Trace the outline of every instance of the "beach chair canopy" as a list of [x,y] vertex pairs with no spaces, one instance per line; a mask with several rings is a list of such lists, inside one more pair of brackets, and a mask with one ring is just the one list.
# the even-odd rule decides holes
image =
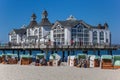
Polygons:
[[68,56],[68,60],[69,59],[75,60],[73,59],[78,58],[74,55],[70,55],[72,56]]
[[37,54],[36,55],[36,59],[40,59],[45,58],[45,54],[43,53],[39,53]]
[[115,67],[116,66],[120,66],[120,55],[115,55],[113,56],[114,62]]
[[96,55],[95,58],[96,59],[100,59],[100,56]]
[[0,57],[2,57],[2,54],[0,54]]
[[103,55],[102,54],[101,59],[112,59],[112,55]]
[[[97,55],[88,55],[88,57],[90,57],[90,59],[94,60],[93,59],[100,59],[100,56]],[[92,59],[92,58],[94,58]]]
[[11,53],[7,53],[6,56],[9,57],[18,57],[18,55],[16,54]]
[[6,55],[2,53],[1,55],[0,53],[0,57],[4,56]]
[[61,56],[56,53],[50,55],[50,59],[55,59],[60,60],[61,58]]
[[24,58],[32,58],[32,55],[22,55],[19,57]]
[[114,62],[116,60],[120,60],[120,55],[115,55],[113,56]]
[[86,59],[86,54],[78,54],[77,57],[79,59]]

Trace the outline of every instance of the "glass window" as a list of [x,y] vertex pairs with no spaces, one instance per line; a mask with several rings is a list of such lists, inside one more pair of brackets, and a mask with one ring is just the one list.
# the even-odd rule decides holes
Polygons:
[[104,32],[102,32],[104,31],[100,32],[100,40],[104,40]]
[[97,42],[97,31],[94,31],[93,34],[93,44],[96,44]]

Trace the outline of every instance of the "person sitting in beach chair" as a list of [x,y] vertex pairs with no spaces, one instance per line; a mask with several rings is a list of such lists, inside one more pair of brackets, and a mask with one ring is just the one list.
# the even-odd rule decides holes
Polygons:
[[40,62],[41,66],[47,66],[47,62],[45,58],[43,57]]
[[84,62],[84,68],[87,68],[87,60],[84,60],[83,64]]
[[6,63],[9,64],[17,64],[18,60],[18,58],[14,56],[7,56]]
[[77,66],[78,64],[78,62],[76,58],[74,60],[74,66]]
[[40,61],[38,57],[36,57],[35,66],[39,66]]

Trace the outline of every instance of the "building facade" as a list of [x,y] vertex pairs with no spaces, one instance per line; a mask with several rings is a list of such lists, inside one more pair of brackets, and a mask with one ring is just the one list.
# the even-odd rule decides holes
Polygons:
[[68,20],[61,21],[57,21],[53,24],[52,25],[48,19],[48,14],[46,10],[44,10],[42,14],[42,19],[39,24],[36,20],[36,18],[37,18],[35,14],[32,14],[30,23],[29,24],[27,27],[19,29],[14,29],[14,30],[10,32],[9,37],[9,42],[14,43],[20,44],[18,43],[27,44],[44,44],[48,42],[50,42],[50,45],[76,45],[80,46],[87,45],[110,45],[111,43],[111,33],[109,29],[108,30],[108,25],[106,22],[104,25],[98,24],[97,26],[93,26],[86,23],[82,20],[78,20],[72,16],[66,19]]
[[24,40],[22,41],[20,40],[22,37],[18,35],[23,34],[23,30],[19,29],[14,30],[10,32],[9,37],[9,42],[13,43],[14,41],[14,44],[24,44],[29,45],[29,44],[33,45],[40,44],[45,44],[43,43],[49,40],[48,34],[50,33],[50,32],[52,25],[48,19],[47,16],[48,18],[48,14],[46,10],[44,10],[42,14],[42,19],[39,24],[36,20],[37,16],[33,13],[31,17],[31,20],[28,26],[26,27],[25,27],[24,31],[26,32],[25,35]]
[[111,35],[109,34],[111,34],[109,30],[108,31],[108,26],[106,22],[103,26],[99,24],[98,26],[92,26],[84,22],[85,21],[75,19],[73,16],[70,16],[67,20],[63,21],[56,21],[51,30],[51,41],[54,42],[53,45],[55,44],[56,45],[82,45],[80,46],[85,45],[110,45],[111,41],[110,39]]
[[25,42],[26,36],[26,29],[24,25],[22,28],[18,29],[13,29],[9,34],[9,42],[13,44],[14,45],[19,45],[24,42]]

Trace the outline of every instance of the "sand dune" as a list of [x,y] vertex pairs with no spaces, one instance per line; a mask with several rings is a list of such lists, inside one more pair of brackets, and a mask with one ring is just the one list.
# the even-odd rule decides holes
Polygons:
[[65,66],[55,67],[45,66],[47,67],[43,66],[39,66],[27,65],[28,66],[21,65],[23,66],[19,65],[6,65],[0,64],[0,80],[120,80],[120,71],[119,69],[115,70],[106,69],[108,70],[97,68],[80,68]]

